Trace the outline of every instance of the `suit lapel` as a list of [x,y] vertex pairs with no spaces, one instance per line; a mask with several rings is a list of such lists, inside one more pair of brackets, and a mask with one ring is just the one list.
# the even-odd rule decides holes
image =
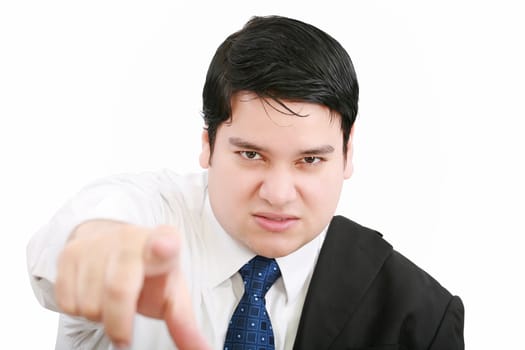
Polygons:
[[310,350],[317,350],[328,349],[358,306],[365,293],[386,259],[392,251],[392,247],[376,232],[359,225],[341,216],[337,216],[332,219],[312,277],[301,316],[300,322],[293,349]]

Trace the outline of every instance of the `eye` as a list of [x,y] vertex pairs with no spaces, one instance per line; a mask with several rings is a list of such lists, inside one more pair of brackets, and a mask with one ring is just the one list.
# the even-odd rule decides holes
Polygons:
[[315,164],[321,161],[322,159],[319,157],[309,156],[302,158],[303,163],[310,164]]
[[261,158],[260,154],[254,151],[240,151],[239,153],[243,158],[251,160],[256,160],[261,159]]

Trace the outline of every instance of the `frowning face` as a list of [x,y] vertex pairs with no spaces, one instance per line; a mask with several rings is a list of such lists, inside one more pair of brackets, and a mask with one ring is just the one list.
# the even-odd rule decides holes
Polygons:
[[208,188],[211,206],[215,216],[226,232],[256,253],[268,257],[278,257],[290,254],[317,236],[330,221],[336,209],[344,180],[351,176],[352,169],[350,140],[347,154],[343,154],[343,140],[339,115],[331,113],[327,107],[312,103],[283,101],[289,109],[305,117],[292,115],[273,100],[264,100],[251,93],[241,92],[232,96],[232,117],[230,122],[222,123],[218,128],[211,157],[207,132],[203,133],[203,146],[200,162],[203,167],[208,169]]

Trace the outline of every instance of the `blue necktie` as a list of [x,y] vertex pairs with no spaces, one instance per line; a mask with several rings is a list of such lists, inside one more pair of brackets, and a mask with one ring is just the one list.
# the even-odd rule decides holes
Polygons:
[[224,346],[224,350],[274,350],[274,336],[270,320],[265,305],[265,294],[281,274],[275,259],[270,259],[260,256],[256,256],[239,270],[244,282],[245,291],[237,307],[234,312],[227,332]]

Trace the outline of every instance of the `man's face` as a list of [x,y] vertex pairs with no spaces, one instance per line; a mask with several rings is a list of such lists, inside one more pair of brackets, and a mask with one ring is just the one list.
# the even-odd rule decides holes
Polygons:
[[215,216],[226,232],[256,253],[268,257],[280,257],[292,253],[317,236],[330,221],[336,209],[344,179],[349,178],[352,172],[351,156],[352,150],[349,142],[347,155],[343,154],[343,138],[338,114],[330,116],[329,108],[317,104],[285,101],[286,106],[295,112],[306,117],[299,117],[291,114],[274,101],[261,99],[250,92],[236,93],[232,98],[232,120],[220,125],[217,131],[212,158],[207,133],[203,133],[203,148],[200,159],[201,166],[208,169],[210,203]]

